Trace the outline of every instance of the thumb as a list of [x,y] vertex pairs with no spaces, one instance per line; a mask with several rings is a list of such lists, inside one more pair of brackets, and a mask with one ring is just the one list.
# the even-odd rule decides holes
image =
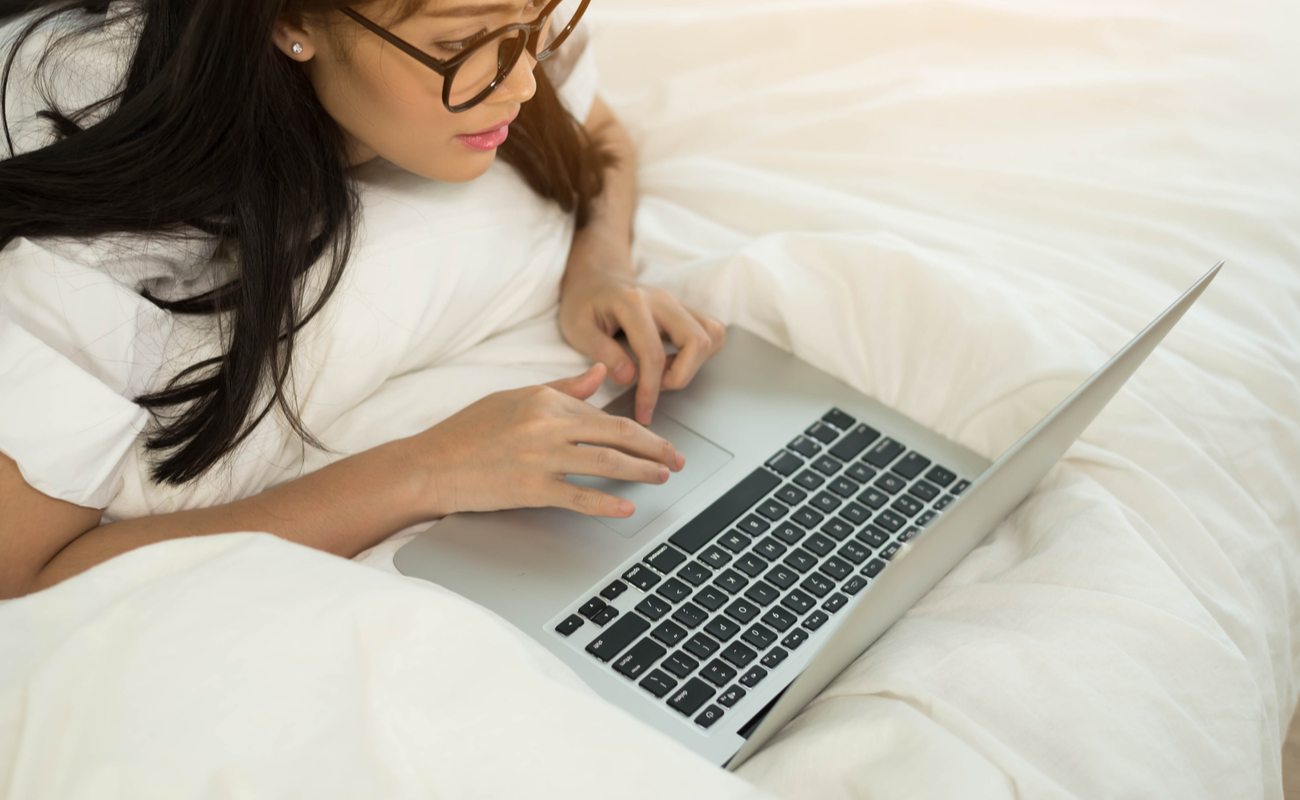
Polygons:
[[584,400],[594,394],[601,385],[604,379],[606,370],[604,364],[597,362],[578,375],[559,379],[549,382],[546,385],[578,399]]

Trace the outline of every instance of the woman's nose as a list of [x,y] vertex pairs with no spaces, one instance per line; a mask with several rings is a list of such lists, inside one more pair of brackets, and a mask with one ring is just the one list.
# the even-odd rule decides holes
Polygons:
[[536,91],[536,80],[533,72],[538,62],[525,47],[510,72],[494,92],[494,101],[508,101],[518,104],[525,103],[533,97]]

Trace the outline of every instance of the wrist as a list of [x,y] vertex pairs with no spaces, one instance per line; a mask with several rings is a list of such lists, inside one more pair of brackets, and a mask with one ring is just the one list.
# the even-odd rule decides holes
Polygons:
[[376,449],[383,452],[386,468],[398,479],[393,481],[394,493],[392,500],[397,507],[408,510],[411,515],[421,520],[427,520],[440,518],[454,512],[454,495],[442,465],[430,457],[430,453],[436,453],[439,449],[430,447],[423,439],[430,431],[426,431],[421,434],[391,441]]

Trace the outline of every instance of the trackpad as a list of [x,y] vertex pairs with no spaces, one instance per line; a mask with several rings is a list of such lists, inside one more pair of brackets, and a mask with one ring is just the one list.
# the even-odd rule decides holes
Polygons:
[[[621,481],[582,475],[568,475],[566,480],[576,485],[591,487],[633,501],[637,511],[629,518],[599,517],[594,518],[624,537],[630,538],[705,480],[731,459],[733,455],[664,414],[658,413],[648,428],[670,442],[685,456],[686,462],[682,471],[672,473],[666,483],[657,485],[630,481]],[[630,410],[620,414],[616,407],[623,405],[616,401],[604,410],[612,414],[631,416]]]

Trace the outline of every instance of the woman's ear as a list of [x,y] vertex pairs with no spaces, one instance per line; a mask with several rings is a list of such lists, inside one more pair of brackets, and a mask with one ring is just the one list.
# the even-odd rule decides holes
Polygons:
[[280,18],[273,29],[273,44],[290,58],[296,61],[303,62],[309,61],[316,54],[312,35],[298,23],[289,20],[284,18]]

